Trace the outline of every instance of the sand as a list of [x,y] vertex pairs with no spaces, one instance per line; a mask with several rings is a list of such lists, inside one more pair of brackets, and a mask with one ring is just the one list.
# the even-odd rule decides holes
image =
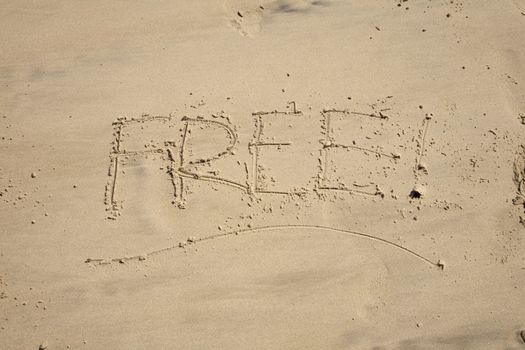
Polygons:
[[474,349],[525,349],[525,18],[525,1],[519,0],[384,0],[350,1],[337,0],[107,1],[2,1],[0,29],[0,349]]

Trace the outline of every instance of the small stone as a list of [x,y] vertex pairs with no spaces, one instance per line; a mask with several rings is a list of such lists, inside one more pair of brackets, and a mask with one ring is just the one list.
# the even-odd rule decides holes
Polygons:
[[36,224],[36,221],[35,220],[31,220],[31,224]]
[[47,341],[43,341],[39,346],[39,350],[43,350],[48,349],[48,343]]
[[523,329],[522,331],[521,329],[520,336],[523,342],[525,342],[525,329]]
[[423,198],[426,194],[426,189],[424,186],[420,185],[416,185],[409,194],[409,197],[412,199],[418,199]]
[[426,163],[424,162],[420,162],[417,167],[419,171],[428,172],[428,167]]
[[31,178],[36,178],[37,176],[38,175],[34,172],[31,173]]

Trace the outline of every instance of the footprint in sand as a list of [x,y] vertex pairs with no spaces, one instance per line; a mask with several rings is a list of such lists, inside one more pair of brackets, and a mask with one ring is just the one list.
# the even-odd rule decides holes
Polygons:
[[512,1],[515,6],[521,13],[521,14],[525,16],[525,2],[524,2],[521,0],[512,0]]
[[224,10],[227,17],[227,22],[243,36],[253,36],[260,32],[261,28],[261,24],[265,8],[263,4],[257,4],[253,1],[243,0],[225,0],[224,5]]
[[260,32],[263,18],[270,15],[306,13],[311,11],[319,7],[329,6],[330,0],[268,0],[264,1],[248,0],[225,0],[223,5],[228,24],[238,31],[241,35],[250,37],[255,35]]

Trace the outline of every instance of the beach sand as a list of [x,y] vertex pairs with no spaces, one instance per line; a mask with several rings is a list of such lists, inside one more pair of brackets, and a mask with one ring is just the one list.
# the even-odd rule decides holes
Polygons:
[[1,2],[0,43],[0,349],[395,349],[525,349],[525,0],[362,0],[78,1],[31,1]]

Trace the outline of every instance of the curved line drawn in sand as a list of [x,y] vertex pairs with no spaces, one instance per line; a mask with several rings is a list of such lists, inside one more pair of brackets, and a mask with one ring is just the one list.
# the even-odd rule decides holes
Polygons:
[[84,263],[99,265],[108,265],[114,263],[124,263],[128,261],[143,261],[152,256],[158,255],[177,248],[182,248],[199,243],[221,238],[243,234],[267,231],[284,230],[291,230],[295,229],[302,230],[311,230],[326,231],[338,234],[366,239],[384,244],[394,248],[415,257],[421,261],[429,265],[440,269],[444,269],[444,265],[441,261],[435,262],[412,250],[394,242],[369,234],[351,230],[335,228],[327,226],[315,225],[288,224],[290,225],[272,225],[236,230],[194,239],[190,238],[186,241],[167,247],[151,251],[145,254],[125,257],[104,259],[100,258],[87,258]]
[[321,112],[323,118],[322,121],[322,132],[324,135],[324,140],[322,140],[322,155],[319,160],[320,164],[320,173],[318,177],[318,189],[322,190],[341,191],[370,196],[379,196],[384,199],[384,194],[376,184],[375,191],[364,191],[359,189],[351,188],[343,184],[336,186],[330,186],[326,184],[328,177],[329,151],[336,148],[351,149],[361,151],[366,154],[374,154],[378,157],[384,157],[389,158],[395,161],[401,157],[399,155],[392,153],[388,154],[380,150],[376,150],[358,146],[356,145],[348,145],[336,143],[331,133],[332,125],[332,114],[336,114],[347,117],[351,115],[358,115],[383,120],[388,119],[387,115],[383,114],[384,110],[380,110],[377,114],[373,113],[364,113],[346,110],[326,109]]

